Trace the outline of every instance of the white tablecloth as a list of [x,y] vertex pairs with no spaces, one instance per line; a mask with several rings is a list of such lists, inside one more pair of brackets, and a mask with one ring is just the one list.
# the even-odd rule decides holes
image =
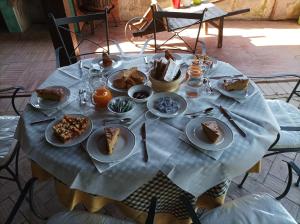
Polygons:
[[[210,97],[188,100],[188,111],[196,111],[206,107],[211,104],[220,105],[230,110],[234,119],[247,134],[246,138],[241,137],[230,123],[216,110],[215,116],[227,123],[234,133],[234,139],[232,145],[223,151],[220,156],[215,159],[193,148],[184,142],[180,138],[189,119],[182,117],[168,120],[162,119],[155,121],[147,121],[146,125],[147,131],[147,141],[149,156],[149,163],[143,162],[140,127],[144,120],[145,105],[141,105],[137,108],[134,118],[135,122],[130,128],[136,135],[136,148],[138,152],[121,163],[114,166],[101,173],[97,170],[89,155],[78,146],[67,148],[56,148],[47,143],[44,136],[44,131],[48,124],[42,124],[31,126],[30,122],[46,116],[29,105],[23,114],[18,127],[17,136],[21,143],[23,149],[29,157],[54,176],[72,188],[78,189],[89,193],[103,196],[118,200],[122,200],[152,178],[160,170],[165,174],[177,185],[184,190],[196,196],[200,195],[210,188],[227,179],[231,179],[245,172],[261,158],[276,138],[279,128],[261,92],[257,90],[257,93],[247,100],[241,103],[221,95],[217,92]],[[70,77],[59,71],[55,71],[42,85],[43,87],[53,85],[63,85],[71,89],[72,94],[70,103],[58,111],[55,116],[61,115],[65,113],[83,113],[91,117],[96,127],[102,125],[101,119],[113,116],[106,112],[96,111],[92,108],[80,108],[76,94],[82,83],[78,80]],[[228,63],[219,62],[210,75],[232,75],[240,73]],[[137,65],[141,71],[147,70],[142,56],[133,56],[125,58],[122,68],[129,68]],[[78,63],[64,68],[76,75],[79,75]],[[186,60],[191,59],[191,55],[182,55]],[[184,95],[183,89],[177,92]]]

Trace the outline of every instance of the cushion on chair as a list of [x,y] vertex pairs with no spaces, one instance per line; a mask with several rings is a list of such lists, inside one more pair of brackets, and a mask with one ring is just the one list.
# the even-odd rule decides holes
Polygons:
[[104,215],[97,214],[93,213],[89,213],[84,211],[74,211],[70,212],[62,212],[55,215],[48,220],[47,224],[133,224],[134,222],[120,220],[115,218]]
[[14,137],[15,130],[17,126],[19,118],[18,116],[0,116],[0,166],[6,163],[9,159],[14,150],[15,146],[16,148],[17,141]]
[[[294,106],[281,100],[267,100],[268,104],[276,119],[279,125],[282,126],[300,127],[300,110]],[[278,142],[273,148],[275,150],[276,148],[276,151],[280,149],[284,150],[285,149],[292,149],[299,148],[300,150],[300,131],[289,131],[281,130],[280,133],[280,138]]]
[[298,224],[293,218],[281,204],[271,196],[265,193],[266,194],[255,194],[242,197],[226,203],[222,206],[212,210],[204,214],[200,219],[201,224],[236,224],[234,223],[243,224],[294,224]]

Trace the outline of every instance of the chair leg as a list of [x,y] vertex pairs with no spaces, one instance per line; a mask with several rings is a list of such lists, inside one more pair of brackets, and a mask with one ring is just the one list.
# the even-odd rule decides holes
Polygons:
[[300,180],[300,176],[299,176],[296,183],[295,182],[295,186],[299,187]]
[[244,176],[242,181],[241,182],[238,186],[240,188],[242,188],[244,183],[246,180],[249,174],[248,171]]
[[5,224],[9,224],[12,223],[13,220],[22,203],[25,198],[27,193],[31,187],[37,179],[38,178],[31,178],[25,185],[23,190],[22,190],[20,195],[17,201],[9,215],[8,219],[6,220]]
[[292,167],[290,163],[291,162],[287,162],[288,168],[288,182],[286,187],[283,193],[277,197],[276,196],[276,200],[280,200],[286,196],[290,190],[290,189],[292,182],[293,177],[292,172]]
[[16,183],[19,190],[22,191],[22,188],[19,180],[17,175],[8,167],[4,168],[6,169],[8,173],[12,176],[13,179]]
[[300,80],[299,80],[294,88],[289,96],[287,100],[288,103],[296,92],[300,84]]

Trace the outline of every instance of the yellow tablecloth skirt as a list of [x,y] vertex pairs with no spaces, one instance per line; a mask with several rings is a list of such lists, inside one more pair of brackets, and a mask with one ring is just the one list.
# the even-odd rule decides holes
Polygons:
[[[121,202],[110,199],[100,196],[89,194],[75,189],[71,189],[66,185],[55,178],[54,179],[55,183],[55,187],[58,197],[60,201],[64,206],[70,210],[73,210],[78,204],[82,204],[90,212],[96,212],[108,204],[113,204],[119,208],[126,216],[133,219],[138,223],[144,223],[147,217],[147,213],[136,210],[129,207],[125,205]],[[223,204],[225,199],[226,194],[216,198],[203,194],[197,200],[197,206],[201,208],[205,208],[210,209],[217,207]],[[158,224],[172,223],[175,224],[182,224],[191,223],[191,219],[185,220],[179,220],[174,216],[170,214],[160,213],[155,214],[155,223]],[[41,181],[47,180],[54,177],[52,175],[43,169],[35,162],[31,161],[32,176],[37,178]],[[259,172],[260,168],[260,162],[258,162],[252,169],[251,167],[251,172]]]

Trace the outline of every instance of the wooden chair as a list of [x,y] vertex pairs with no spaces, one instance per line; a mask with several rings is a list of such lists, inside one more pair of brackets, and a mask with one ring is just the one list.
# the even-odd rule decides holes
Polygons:
[[[133,224],[136,222],[122,220],[112,217],[100,214],[93,213],[89,213],[85,211],[73,211],[69,212],[61,212],[56,214],[47,220],[47,224],[81,224],[85,223],[92,224],[106,223],[121,224]],[[37,178],[33,177],[28,180],[21,192],[20,196],[18,197],[17,201],[9,215],[8,219],[6,220],[5,224],[11,224],[18,211],[28,192],[30,193],[32,188],[34,184],[37,180]],[[157,199],[153,197],[150,204],[147,218],[145,224],[154,224],[155,211]]]
[[[273,76],[261,77],[249,77],[254,80],[265,79],[274,79],[291,77],[295,77],[299,79],[299,80],[288,97],[286,102],[279,100],[266,100],[269,106],[280,127],[280,131],[276,140],[272,146],[268,149],[268,153],[263,157],[266,157],[278,154],[293,152],[300,152],[300,110],[296,107],[290,104],[289,103],[293,96],[299,96],[299,91],[298,91],[300,80],[300,75],[296,74],[278,74]],[[248,177],[249,173],[247,172],[239,185],[240,189]],[[283,198],[287,194],[285,194],[276,198],[279,200]]]
[[[171,12],[159,10],[156,10],[156,8],[153,4],[151,7],[152,9],[154,34],[155,51],[160,50],[162,46],[166,44],[167,42],[176,37],[182,40],[187,47],[189,52],[196,53],[201,28],[205,12],[208,10],[204,9],[202,13],[193,13]],[[180,24],[178,24],[174,25],[174,20],[178,20],[179,19],[192,20],[193,25],[197,25],[198,27],[197,35],[195,39],[195,43],[194,46],[190,46],[180,35],[184,30],[188,29],[191,25],[187,25],[187,26]],[[172,36],[162,43],[163,44],[158,45],[157,42],[157,33],[161,31],[157,29],[162,26],[164,26],[166,31],[172,33]],[[204,42],[200,41],[202,45],[202,54],[206,54],[206,50]],[[178,50],[180,48],[173,48]]]
[[[57,67],[69,65],[77,62],[78,58],[81,56],[96,54],[95,52],[80,53],[79,48],[81,44],[85,41],[87,41],[95,46],[95,47],[100,48],[105,52],[109,53],[110,51],[109,45],[110,41],[116,44],[121,54],[123,54],[122,50],[117,43],[113,40],[109,40],[109,32],[107,14],[107,8],[101,12],[82,16],[78,16],[61,18],[55,18],[51,12],[49,15],[49,21],[51,33],[53,44],[55,48],[56,57],[57,61]],[[101,46],[102,42],[98,43],[85,37],[83,34],[76,30],[76,25],[81,22],[87,22],[89,21],[100,21],[104,23],[104,32],[106,49]]]

